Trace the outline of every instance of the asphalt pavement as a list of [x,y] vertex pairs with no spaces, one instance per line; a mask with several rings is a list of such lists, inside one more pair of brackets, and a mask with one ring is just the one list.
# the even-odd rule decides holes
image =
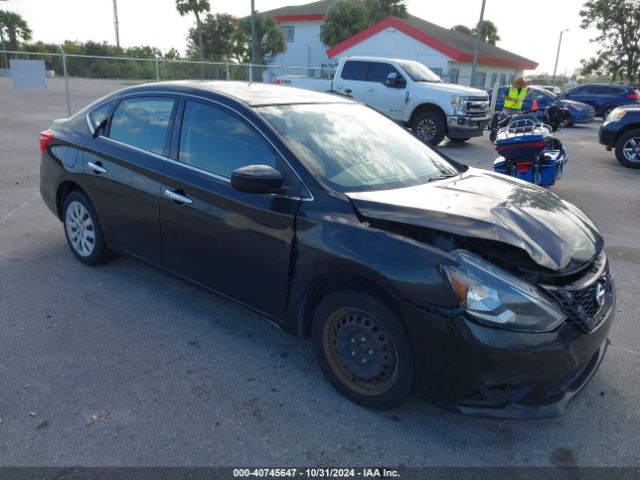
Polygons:
[[[356,406],[335,392],[322,376],[313,358],[310,341],[291,337],[247,309],[122,256],[102,267],[86,267],[75,260],[67,247],[61,223],[49,212],[38,195],[39,167],[38,133],[66,113],[62,80],[53,79],[45,91],[16,91],[5,78],[0,83],[0,466],[285,466],[289,465],[366,466],[640,466],[640,246],[640,172],[622,168],[597,142],[598,121],[558,133],[571,155],[563,179],[551,190],[580,207],[597,222],[605,239],[618,292],[617,317],[610,333],[611,345],[599,372],[561,418],[541,420],[502,420],[468,417],[449,413],[416,398],[394,411],[374,412]],[[486,135],[463,144],[442,144],[443,152],[464,163],[488,169],[496,156]],[[113,81],[70,81],[73,110],[124,84]]]

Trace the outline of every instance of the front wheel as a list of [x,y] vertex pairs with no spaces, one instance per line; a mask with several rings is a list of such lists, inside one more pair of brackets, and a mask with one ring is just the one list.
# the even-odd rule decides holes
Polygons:
[[640,168],[640,129],[635,129],[626,133],[617,140],[615,147],[615,151],[616,157],[620,164],[628,168],[632,168],[636,169]]
[[411,128],[414,133],[420,140],[433,146],[437,146],[444,139],[446,132],[446,126],[444,117],[440,113],[433,111],[426,111],[417,115],[412,124]]
[[82,193],[78,191],[73,191],[66,198],[63,207],[63,223],[68,244],[76,258],[83,263],[89,265],[95,265],[107,262],[115,256],[107,247],[98,220],[95,210],[89,199]]
[[603,110],[602,115],[603,120],[607,120],[606,119],[611,112],[612,111],[617,107],[613,106],[608,106]]
[[414,370],[412,353],[408,337],[402,324],[394,313],[382,302],[370,294],[357,291],[339,291],[329,295],[322,300],[315,312],[312,329],[312,338],[315,356],[325,376],[336,389],[351,401],[368,408],[383,410],[396,407],[408,398],[412,390]]

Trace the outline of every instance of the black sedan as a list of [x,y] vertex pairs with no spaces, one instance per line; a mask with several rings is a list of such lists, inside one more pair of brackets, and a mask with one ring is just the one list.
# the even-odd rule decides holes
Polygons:
[[107,262],[116,252],[140,259],[254,309],[289,333],[311,339],[320,368],[336,389],[357,404],[380,409],[398,406],[414,391],[439,405],[463,413],[518,417],[560,416],[568,402],[586,385],[602,361],[615,308],[615,296],[602,238],[593,222],[574,206],[543,189],[505,176],[470,168],[443,157],[389,119],[364,106],[341,97],[291,88],[229,82],[178,82],[131,87],[104,97],[67,120],[58,120],[41,135],[41,195],[47,205],[62,222],[71,251],[79,261],[91,265]]
[[607,150],[615,149],[615,154],[618,161],[624,166],[630,168],[640,168],[640,105],[636,106],[619,107],[613,110],[605,120],[599,131],[599,139],[600,143],[606,146]]

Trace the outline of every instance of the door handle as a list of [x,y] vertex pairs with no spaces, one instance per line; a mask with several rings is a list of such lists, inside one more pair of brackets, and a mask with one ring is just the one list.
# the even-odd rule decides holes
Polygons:
[[87,162],[88,167],[92,170],[97,174],[103,174],[107,173],[107,169],[103,168],[100,162],[92,163],[94,162]]
[[181,204],[189,205],[193,203],[191,199],[188,197],[175,192],[168,189],[164,189],[163,191],[163,195],[167,198]]
[[346,88],[345,87],[344,92],[345,94],[350,95],[352,93],[352,89]]

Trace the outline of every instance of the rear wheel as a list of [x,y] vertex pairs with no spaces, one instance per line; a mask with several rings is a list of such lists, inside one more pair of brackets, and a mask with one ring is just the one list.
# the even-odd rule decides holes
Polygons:
[[640,129],[635,129],[626,133],[617,140],[615,147],[615,152],[617,160],[624,166],[630,168],[640,168]]
[[97,215],[93,206],[85,194],[78,191],[73,191],[66,198],[63,207],[63,223],[68,244],[76,258],[87,265],[95,265],[107,262],[115,256],[107,247],[99,224]]
[[414,133],[420,140],[433,146],[437,146],[444,138],[446,133],[446,129],[445,120],[440,113],[433,111],[425,111],[417,115],[412,124],[411,128]]
[[356,291],[340,291],[331,294],[323,299],[316,310],[313,321],[312,333],[315,356],[323,372],[331,384],[341,393],[354,402],[368,408],[379,409],[388,409],[398,406],[410,396],[413,383],[413,359],[409,340],[402,324],[393,312],[382,302],[370,294]]

